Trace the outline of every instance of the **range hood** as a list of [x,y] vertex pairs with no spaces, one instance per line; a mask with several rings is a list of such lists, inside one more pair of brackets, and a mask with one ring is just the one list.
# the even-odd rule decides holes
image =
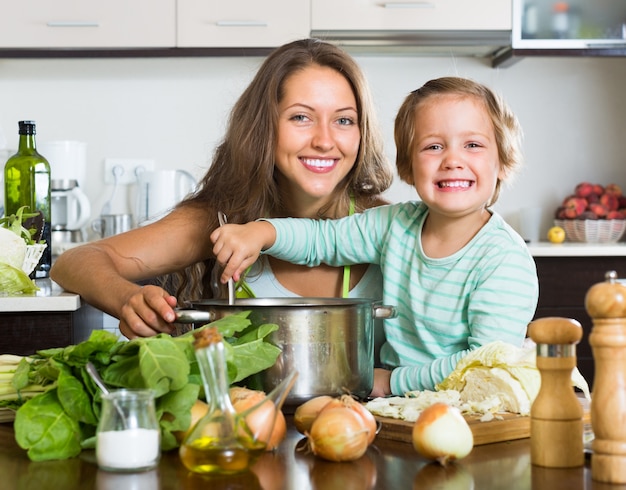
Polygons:
[[444,56],[455,55],[460,56],[493,57],[511,46],[511,30],[455,30],[451,31],[431,30],[410,31],[406,30],[381,31],[377,30],[341,30],[339,31],[312,31],[311,35],[334,43],[354,54],[416,55],[423,56]]

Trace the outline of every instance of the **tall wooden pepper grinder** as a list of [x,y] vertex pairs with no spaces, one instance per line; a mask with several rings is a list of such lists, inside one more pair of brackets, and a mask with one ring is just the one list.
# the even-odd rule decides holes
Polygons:
[[595,374],[592,393],[591,410],[591,419],[594,436],[591,461],[592,479],[613,484],[626,484],[626,298],[626,287],[617,281],[617,272],[610,271],[605,274],[606,281],[594,285],[588,290],[585,300],[585,306],[589,315],[593,320],[593,327],[589,339],[595,363]]
[[530,322],[528,334],[537,345],[536,363],[541,375],[541,384],[540,389],[531,407],[531,464],[545,467],[562,468],[578,467],[584,465],[583,436],[583,409],[574,391],[571,380],[572,371],[577,365],[575,346],[582,338],[582,327],[576,320],[557,317],[547,317]]

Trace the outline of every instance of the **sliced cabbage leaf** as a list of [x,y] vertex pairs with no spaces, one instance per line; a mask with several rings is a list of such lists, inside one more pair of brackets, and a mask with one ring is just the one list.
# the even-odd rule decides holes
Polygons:
[[25,242],[21,237],[10,230],[1,226],[0,227],[0,263],[5,263],[17,268],[21,268],[27,251],[27,246]]
[[18,294],[32,294],[39,290],[39,289],[36,285],[20,268],[14,267],[6,263],[0,262],[0,293],[9,295]]
[[[528,397],[531,404],[534,400],[540,388],[541,382],[540,373],[536,366],[536,345],[530,341],[522,348],[500,341],[496,341],[485,345],[471,352],[459,361],[454,371],[441,383],[435,387],[439,390],[453,389],[463,392],[466,386],[468,375],[477,369],[498,368],[508,373],[512,380],[517,381]],[[591,397],[588,384],[578,369],[576,367],[572,373],[572,385],[580,389],[589,401]],[[477,382],[474,382],[472,386],[476,388]],[[503,374],[499,373],[501,379]]]

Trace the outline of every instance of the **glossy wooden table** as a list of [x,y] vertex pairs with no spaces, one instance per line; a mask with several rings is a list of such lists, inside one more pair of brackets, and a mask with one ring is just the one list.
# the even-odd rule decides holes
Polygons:
[[181,464],[176,450],[163,454],[158,469],[146,473],[130,474],[117,474],[101,471],[96,467],[94,451],[85,451],[76,459],[33,463],[15,442],[11,423],[0,424],[0,488],[27,490],[80,490],[91,489],[106,490],[233,489],[294,490],[321,489],[325,490],[414,489],[472,489],[481,490],[500,489],[504,490],[529,489],[535,490],[622,489],[626,486],[608,485],[592,481],[589,461],[583,467],[572,469],[549,469],[532,466],[530,462],[530,444],[528,439],[479,446],[475,447],[469,456],[446,470],[419,457],[410,444],[377,439],[360,460],[352,463],[329,463],[299,451],[304,438],[292,428],[276,453],[267,453],[255,464],[253,471],[237,476],[213,478],[191,474]]

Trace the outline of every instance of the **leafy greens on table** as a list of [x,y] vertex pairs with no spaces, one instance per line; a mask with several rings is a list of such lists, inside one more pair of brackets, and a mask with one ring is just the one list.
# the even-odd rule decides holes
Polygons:
[[[173,433],[186,430],[190,426],[192,405],[203,395],[202,382],[194,351],[192,331],[175,338],[166,334],[130,340],[119,340],[115,334],[102,330],[95,330],[88,340],[72,346],[38,351],[36,355],[23,358],[12,376],[13,398],[0,398],[0,406],[17,408],[14,424],[16,442],[27,451],[31,460],[38,461],[76,457],[83,449],[95,447],[95,437],[101,406],[101,393],[84,368],[86,362],[91,361],[111,389],[150,389],[154,391],[156,410],[161,432],[161,450],[175,449],[178,445]],[[274,324],[252,325],[248,318],[249,312],[241,312],[208,324],[218,328],[226,341],[227,365],[230,384],[236,383],[272,366],[280,353],[279,348],[263,339],[279,327]],[[24,401],[19,394],[35,387],[41,391]]]

